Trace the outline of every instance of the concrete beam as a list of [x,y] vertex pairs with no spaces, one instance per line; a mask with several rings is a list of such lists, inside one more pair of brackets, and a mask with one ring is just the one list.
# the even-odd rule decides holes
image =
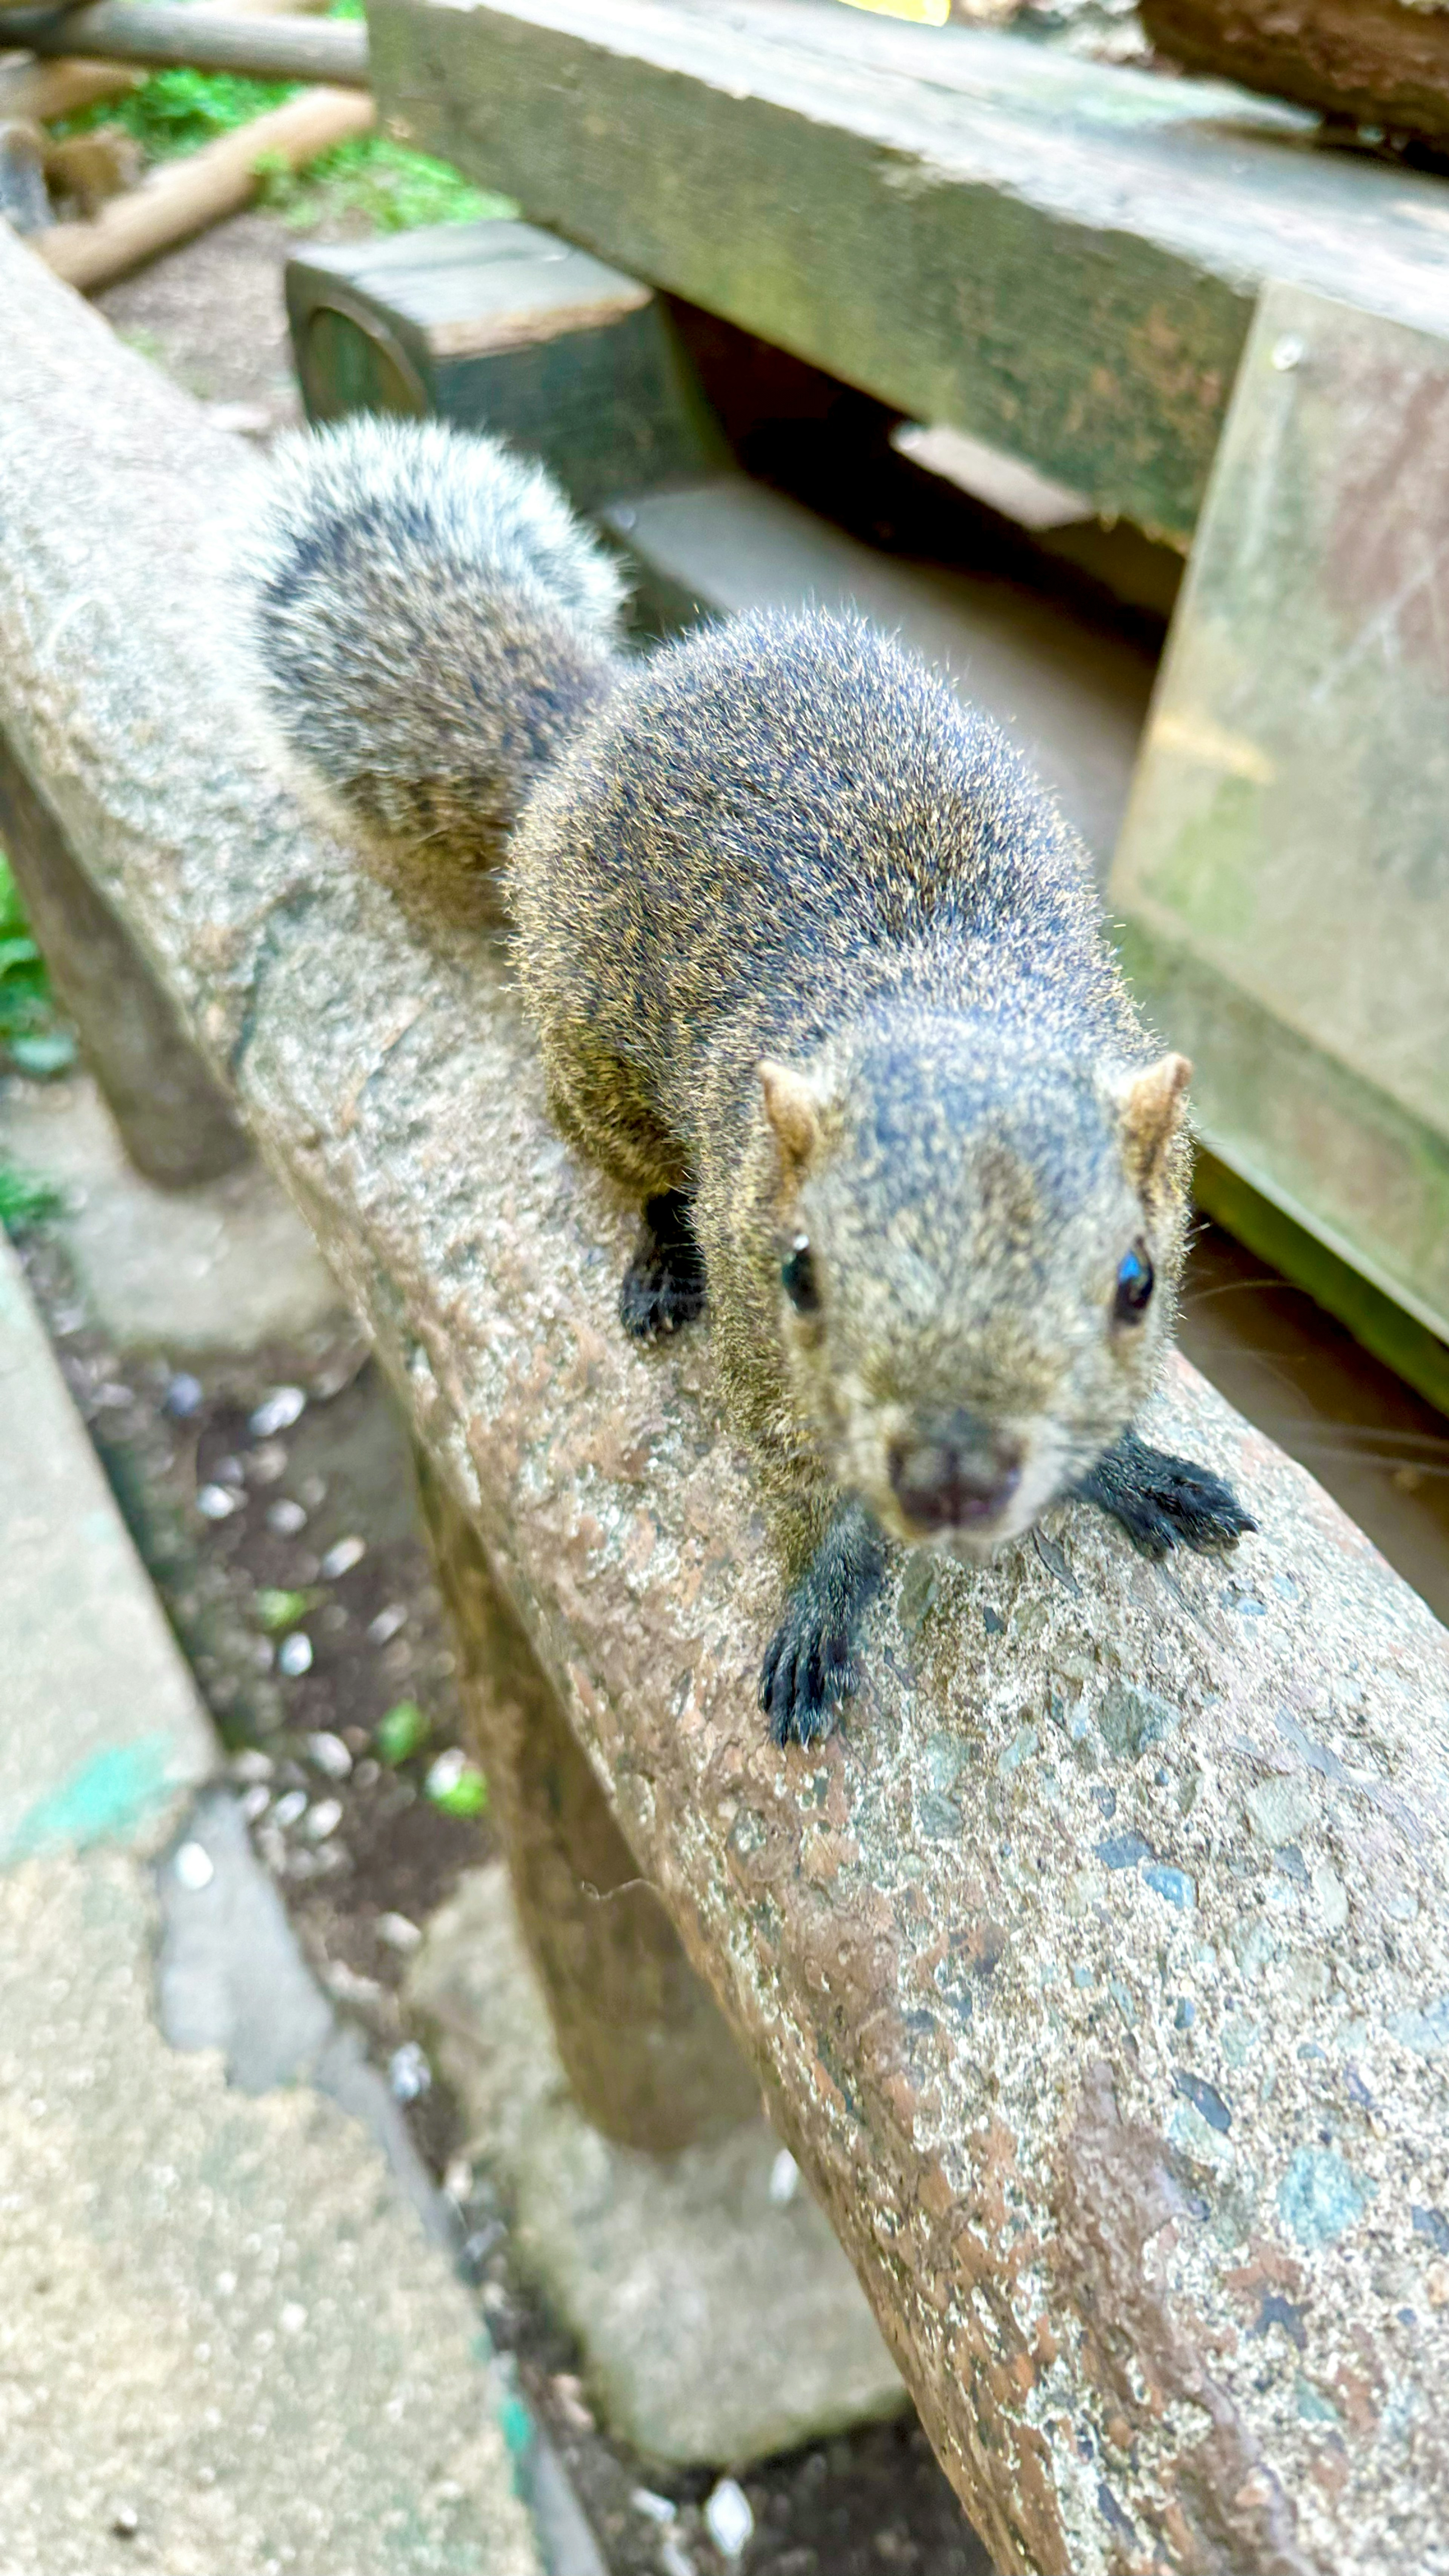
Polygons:
[[1446,2576],[1449,2538],[1449,1638],[1323,1493],[1179,1364],[1157,1429],[1235,1478],[1263,1527],[1233,1566],[1148,1567],[1101,1521],[1071,1509],[983,1572],[906,1562],[881,1609],[868,1688],[837,1735],[808,1754],[773,1750],[754,1706],[754,1676],[777,1592],[753,1483],[716,1420],[707,1339],[645,1358],[618,1337],[613,1296],[633,1221],[554,1136],[505,965],[468,887],[375,876],[304,818],[248,713],[214,572],[219,504],[245,500],[246,459],[10,240],[0,240],[7,333],[0,722],[101,889],[135,927],[369,1325],[435,1466],[468,1516],[639,1862],[736,2027],[788,2141],[853,2260],[941,2455],[1003,2576],[1223,2571],[1223,2576]]

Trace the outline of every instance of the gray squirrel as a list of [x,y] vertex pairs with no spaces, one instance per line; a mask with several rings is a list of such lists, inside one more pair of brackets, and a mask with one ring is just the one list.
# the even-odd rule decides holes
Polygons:
[[546,476],[486,437],[363,417],[279,447],[242,554],[251,644],[267,703],[292,752],[366,834],[418,857],[501,868],[519,978],[559,1126],[642,1210],[619,1307],[624,1331],[646,1343],[709,1314],[727,1418],[752,1451],[775,1504],[791,1578],[782,1619],[764,1657],[759,1698],[777,1742],[811,1742],[858,1683],[863,1622],[895,1545],[983,1560],[1065,1495],[1098,1504],[1149,1554],[1230,1548],[1255,1525],[1215,1473],[1147,1446],[1131,1426],[1154,1386],[1172,1331],[1188,1214],[1187,1063],[1146,1036],[1109,951],[1085,853],[998,727],[855,616],[748,614],[637,656],[622,649],[619,574]]

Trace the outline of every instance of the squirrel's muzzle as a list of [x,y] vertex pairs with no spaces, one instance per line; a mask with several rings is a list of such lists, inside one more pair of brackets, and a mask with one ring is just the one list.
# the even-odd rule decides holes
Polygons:
[[962,1529],[992,1522],[1002,1513],[1021,1480],[1022,1454],[1019,1442],[966,1411],[959,1410],[918,1423],[914,1437],[893,1444],[888,1466],[895,1498],[905,1519],[923,1533]]

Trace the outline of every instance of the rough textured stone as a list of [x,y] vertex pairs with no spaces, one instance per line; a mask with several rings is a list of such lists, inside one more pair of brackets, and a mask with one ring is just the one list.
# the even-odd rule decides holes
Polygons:
[[900,2408],[906,2395],[853,2275],[825,2221],[803,2190],[783,2204],[770,2195],[780,2144],[762,2119],[663,2162],[608,2142],[580,2116],[552,2041],[546,2010],[521,1942],[502,1870],[471,1872],[432,1921],[408,1982],[411,1999],[435,2031],[435,2054],[466,2110],[472,2152],[491,2163],[515,2212],[515,2250],[580,2343],[591,2389],[610,2428],[646,2455],[672,2462],[740,2464]]
[[[761,2071],[776,2121],[851,2255],[941,2454],[1004,2576],[1174,2569],[1186,2576],[1444,2576],[1449,2566],[1449,2318],[1432,2224],[1449,2220],[1449,2056],[1411,2044],[1449,1992],[1449,1639],[1315,1484],[1178,1365],[1153,1428],[1235,1478],[1263,1526],[1235,1564],[1145,1565],[1102,1520],[1064,1509],[1050,1521],[1071,1586],[1028,1544],[981,1571],[904,1569],[875,1622],[870,1686],[824,1746],[782,1755],[763,1739],[752,1684],[777,1585],[748,1471],[719,1434],[706,1337],[653,1358],[623,1345],[612,1316],[631,1220],[551,1134],[505,969],[464,891],[373,876],[304,821],[233,690],[205,565],[235,452],[13,243],[0,240],[7,331],[0,716],[91,869],[145,939],[370,1324],[427,1445],[467,1506],[631,1841]],[[1136,1755],[1111,1749],[1097,1717],[1116,1684],[1178,1710],[1178,1725]],[[1280,1778],[1303,1791],[1297,1867],[1247,1826],[1247,1793]],[[1303,2149],[1342,2160],[1350,2194],[1299,2184]],[[1343,2224],[1306,2242],[1294,2214],[1333,2203]],[[1213,2087],[1229,2121],[1216,2129],[1178,2079]],[[1115,1867],[1099,1846],[1135,1834],[1143,1857]],[[1178,1902],[1147,1869],[1181,1872]]]
[[0,1726],[0,1864],[31,1851],[161,1829],[178,1787],[206,1776],[214,1761],[212,1742],[192,1682],[135,1553],[30,1301],[14,1254],[0,1233],[0,1636],[5,1681]]

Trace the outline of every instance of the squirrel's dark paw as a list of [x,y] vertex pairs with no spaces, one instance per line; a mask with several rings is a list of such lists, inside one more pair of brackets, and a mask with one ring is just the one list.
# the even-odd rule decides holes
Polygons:
[[859,1678],[852,1631],[821,1611],[817,1603],[793,1598],[765,1654],[759,1689],[759,1702],[768,1719],[770,1736],[777,1745],[808,1744],[831,1731],[840,1703],[856,1689]]
[[628,1337],[646,1342],[671,1333],[700,1316],[706,1303],[706,1279],[703,1259],[690,1222],[688,1204],[681,1193],[671,1192],[649,1200],[644,1208],[640,1234],[620,1289],[620,1320]]
[[1081,1498],[1091,1501],[1117,1519],[1142,1553],[1159,1560],[1179,1546],[1206,1553],[1229,1551],[1258,1525],[1239,1503],[1231,1487],[1213,1471],[1188,1460],[1150,1448],[1129,1431],[1076,1489]]

